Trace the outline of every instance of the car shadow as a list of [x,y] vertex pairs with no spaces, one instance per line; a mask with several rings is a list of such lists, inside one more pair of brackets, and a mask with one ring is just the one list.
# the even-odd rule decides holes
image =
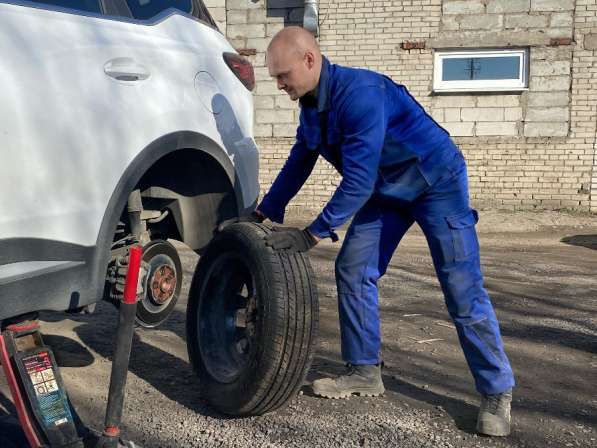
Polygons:
[[[147,382],[169,399],[175,401],[189,409],[204,416],[222,419],[229,419],[234,418],[220,413],[211,407],[201,396],[199,379],[188,362],[143,341],[138,334],[134,332],[129,368],[130,372]],[[84,344],[106,359],[111,359],[113,352],[113,336],[115,332],[115,327],[90,321],[86,324],[80,325],[74,330]]]
[[77,341],[70,338],[57,335],[43,335],[44,343],[52,349],[57,363],[59,367],[85,367],[93,364],[94,360],[93,356],[88,349]]
[[594,250],[597,250],[597,235],[591,234],[586,235],[575,235],[571,236],[563,237],[560,241],[566,244],[583,247]]

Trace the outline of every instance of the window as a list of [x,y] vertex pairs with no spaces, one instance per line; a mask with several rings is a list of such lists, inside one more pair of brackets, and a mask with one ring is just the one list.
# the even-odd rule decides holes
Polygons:
[[523,90],[528,87],[528,50],[524,49],[509,50],[469,51],[436,51],[434,63],[434,91],[439,92],[472,91],[504,91]]
[[34,0],[34,2],[39,4],[55,6],[88,12],[97,13],[101,13],[100,7],[99,0]]
[[142,20],[149,19],[157,15],[168,8],[174,8],[187,13],[191,13],[192,8],[192,4],[191,0],[126,0],[129,7],[134,18]]

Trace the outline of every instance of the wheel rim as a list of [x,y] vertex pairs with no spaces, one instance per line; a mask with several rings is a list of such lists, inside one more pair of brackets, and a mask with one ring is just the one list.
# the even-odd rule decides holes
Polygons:
[[200,303],[198,325],[198,343],[205,366],[211,376],[218,382],[227,383],[233,382],[242,374],[249,362],[255,346],[254,341],[258,319],[257,302],[253,277],[247,264],[236,254],[227,254],[220,257],[210,269]]

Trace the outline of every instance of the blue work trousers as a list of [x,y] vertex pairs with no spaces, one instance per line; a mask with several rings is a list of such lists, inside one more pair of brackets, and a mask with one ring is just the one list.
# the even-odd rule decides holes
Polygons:
[[506,391],[514,385],[513,373],[504,350],[497,320],[491,302],[483,285],[478,241],[475,229],[477,214],[469,205],[467,173],[464,161],[461,166],[452,172],[448,172],[433,185],[427,188],[415,199],[407,203],[380,201],[374,196],[354,217],[336,262],[336,277],[338,292],[343,361],[356,365],[379,363],[381,344],[377,281],[384,275],[391,258],[401,239],[414,222],[418,223],[427,239],[437,276],[443,291],[448,311],[455,325],[463,351],[479,392],[483,394],[494,394]]

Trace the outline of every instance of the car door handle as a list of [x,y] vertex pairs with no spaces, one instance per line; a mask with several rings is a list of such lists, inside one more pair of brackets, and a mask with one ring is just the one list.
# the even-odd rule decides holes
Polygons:
[[148,79],[150,74],[149,70],[143,65],[128,57],[121,58],[110,59],[104,66],[104,70],[105,74],[119,81],[129,82],[133,82]]

